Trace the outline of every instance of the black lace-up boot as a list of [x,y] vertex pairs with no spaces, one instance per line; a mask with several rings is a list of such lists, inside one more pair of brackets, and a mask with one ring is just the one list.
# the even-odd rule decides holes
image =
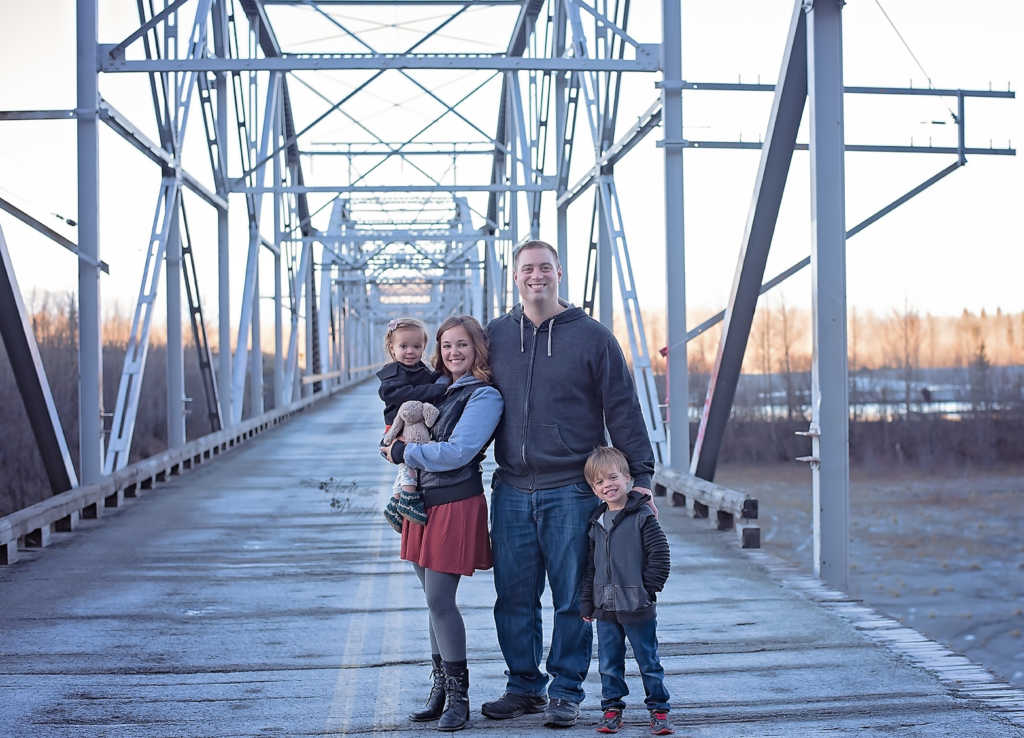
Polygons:
[[415,712],[409,715],[410,720],[418,722],[437,720],[443,713],[445,703],[444,674],[440,654],[432,654],[433,668],[431,673],[432,685],[423,710]]
[[465,661],[458,662],[443,662],[444,676],[444,686],[446,698],[445,709],[438,722],[438,730],[445,731],[454,731],[462,729],[467,725],[469,716],[469,701],[468,697],[469,681],[468,669]]

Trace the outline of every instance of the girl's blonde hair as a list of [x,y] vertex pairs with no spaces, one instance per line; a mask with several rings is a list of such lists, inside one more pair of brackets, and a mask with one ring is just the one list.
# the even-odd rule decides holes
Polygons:
[[444,333],[454,327],[461,326],[465,329],[473,345],[475,353],[474,363],[470,371],[476,378],[488,383],[492,383],[492,375],[489,363],[488,341],[485,333],[477,320],[469,315],[460,315],[447,318],[440,326],[436,334],[435,351],[433,361],[435,370],[443,373],[451,379],[451,372],[445,367],[441,353],[441,338]]
[[395,332],[401,329],[417,329],[422,332],[424,343],[424,350],[429,340],[429,336],[426,326],[421,320],[411,317],[401,317],[390,320],[387,326],[385,341],[385,348],[392,360],[397,360],[394,355],[391,349],[392,338]]

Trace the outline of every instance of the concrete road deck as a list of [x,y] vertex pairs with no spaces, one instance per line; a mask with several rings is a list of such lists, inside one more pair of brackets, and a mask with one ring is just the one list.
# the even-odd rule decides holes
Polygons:
[[[218,459],[157,487],[113,516],[90,522],[0,572],[0,736],[282,736],[434,733],[431,725],[411,725],[404,717],[425,695],[429,659],[423,596],[409,565],[398,559],[398,538],[380,516],[393,472],[374,453],[382,422],[373,385],[364,385],[326,402]],[[1021,736],[1019,695],[913,633],[783,567],[767,553],[744,554],[730,535],[715,532],[667,507],[661,516],[673,550],[673,572],[659,606],[659,635],[678,734],[695,736],[912,735]],[[503,664],[492,625],[492,576],[486,571],[464,581],[459,591],[470,644],[472,725],[463,735],[550,735],[536,715],[509,722],[493,722],[479,715],[479,705],[504,691]],[[592,735],[600,711],[596,659],[587,681],[583,717],[566,735]],[[625,736],[645,733],[640,678],[628,665],[631,690]],[[940,664],[944,680],[914,663]]]

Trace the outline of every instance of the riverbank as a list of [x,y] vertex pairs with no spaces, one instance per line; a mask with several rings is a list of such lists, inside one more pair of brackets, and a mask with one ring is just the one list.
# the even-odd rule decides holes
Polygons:
[[[853,470],[851,478],[850,575],[849,594],[975,661],[1015,686],[1024,685],[1024,545],[1024,463],[943,473],[900,469]],[[753,466],[726,464],[720,467],[715,482],[750,493],[760,500],[763,548],[809,571],[812,567],[811,498],[810,473],[804,465],[795,463]]]

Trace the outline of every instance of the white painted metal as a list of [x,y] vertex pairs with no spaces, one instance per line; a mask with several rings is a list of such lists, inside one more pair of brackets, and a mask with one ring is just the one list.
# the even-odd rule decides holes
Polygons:
[[99,261],[99,166],[97,112],[99,98],[96,66],[98,21],[96,0],[77,0],[76,7],[77,100],[78,248],[87,259],[80,259],[78,265],[78,300],[79,322],[78,348],[79,376],[78,387],[79,403],[78,410],[79,432],[80,477],[82,484],[93,484],[101,478],[103,466],[102,334],[100,320],[100,271],[92,262]]
[[848,575],[849,512],[849,423],[845,249],[844,137],[841,0],[804,0],[807,17],[808,96],[810,123],[812,251],[811,258],[813,311],[812,409],[813,455],[818,461],[812,462],[814,538],[814,571],[833,587],[846,590]]
[[684,236],[682,79],[681,74],[681,0],[662,0],[662,55],[663,77],[662,85],[663,137],[661,142],[664,152],[665,184],[666,323],[669,350],[667,373],[668,427],[668,458],[664,461],[678,471],[689,472],[689,406],[686,331],[686,293]]

